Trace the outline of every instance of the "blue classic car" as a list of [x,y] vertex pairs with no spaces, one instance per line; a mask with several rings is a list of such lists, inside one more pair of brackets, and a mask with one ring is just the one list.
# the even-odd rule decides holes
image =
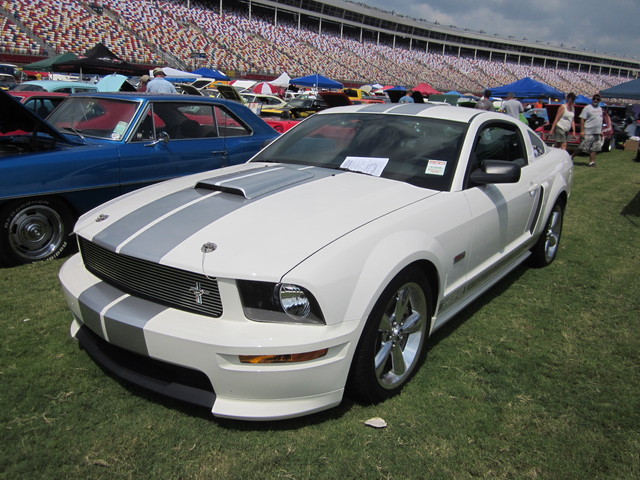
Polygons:
[[65,253],[74,243],[70,239],[74,222],[80,214],[108,200],[141,187],[179,176],[245,162],[279,134],[244,106],[234,102],[208,97],[181,95],[157,95],[133,93],[83,93],[70,96],[44,121],[7,94],[0,91],[0,108],[3,113],[0,119],[0,264],[8,266],[55,258]]

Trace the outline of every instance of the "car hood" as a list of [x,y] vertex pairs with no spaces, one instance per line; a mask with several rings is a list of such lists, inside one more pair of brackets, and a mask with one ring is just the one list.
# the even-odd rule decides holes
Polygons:
[[230,100],[236,101],[240,103],[245,103],[243,99],[240,95],[236,89],[228,85],[221,84],[217,85],[217,89],[220,93],[223,98]]
[[401,182],[362,174],[314,167],[255,163],[249,163],[215,171],[180,178],[138,191],[107,203],[82,216],[76,227],[76,233],[111,251],[186,270],[200,272],[216,277],[276,281],[289,270],[330,243],[356,229],[396,210],[437,193]]
[[0,94],[0,109],[3,113],[0,116],[0,134],[6,134],[12,132],[21,132],[22,134],[39,133],[43,133],[49,135],[57,141],[70,144],[72,143],[53,126],[27,108],[15,98],[3,91]]

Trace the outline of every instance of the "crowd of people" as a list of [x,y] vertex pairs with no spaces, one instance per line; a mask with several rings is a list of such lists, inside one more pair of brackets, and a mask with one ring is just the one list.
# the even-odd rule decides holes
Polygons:
[[[233,73],[237,77],[249,73],[278,76],[283,71],[294,77],[316,72],[344,82],[410,85],[426,82],[444,91],[478,92],[489,86],[507,84],[528,75],[563,91],[594,92],[621,83],[628,79],[603,75],[461,57],[360,41],[341,37],[335,33],[312,31],[281,22],[274,26],[273,19],[248,18],[247,12],[219,12],[212,3],[207,5],[181,0],[105,0],[101,2],[104,12],[101,16],[86,7],[87,3],[76,0],[0,0],[1,7],[10,12],[57,53],[68,51],[82,53],[101,41],[122,58],[130,62],[149,65],[172,65],[211,66]],[[33,55],[45,55],[44,48],[19,28],[17,23],[5,18],[0,44]],[[198,65],[195,56],[204,58],[203,65]]]

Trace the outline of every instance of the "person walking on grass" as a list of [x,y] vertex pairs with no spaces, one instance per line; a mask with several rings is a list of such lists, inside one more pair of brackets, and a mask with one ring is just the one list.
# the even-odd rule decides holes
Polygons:
[[567,94],[566,103],[560,106],[551,128],[551,132],[554,136],[555,143],[555,147],[565,150],[567,149],[567,135],[570,130],[575,134],[575,109],[574,104],[576,97],[575,93],[571,92]]
[[580,134],[582,140],[578,148],[571,155],[572,160],[579,151],[589,154],[590,157],[588,167],[596,167],[596,159],[597,153],[601,151],[604,143],[602,134],[604,117],[605,118],[603,110],[600,104],[601,96],[597,94],[592,97],[592,103],[584,108],[580,115]]

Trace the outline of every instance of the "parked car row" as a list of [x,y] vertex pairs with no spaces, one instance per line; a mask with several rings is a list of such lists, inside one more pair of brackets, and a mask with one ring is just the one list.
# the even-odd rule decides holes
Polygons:
[[75,244],[70,239],[74,222],[80,214],[112,198],[153,183],[192,173],[244,162],[279,134],[243,105],[221,99],[180,95],[157,95],[129,93],[81,93],[68,97],[45,121],[36,114],[41,112],[27,109],[7,93],[0,93],[0,107],[3,113],[0,119],[0,264],[13,265],[59,257]]

